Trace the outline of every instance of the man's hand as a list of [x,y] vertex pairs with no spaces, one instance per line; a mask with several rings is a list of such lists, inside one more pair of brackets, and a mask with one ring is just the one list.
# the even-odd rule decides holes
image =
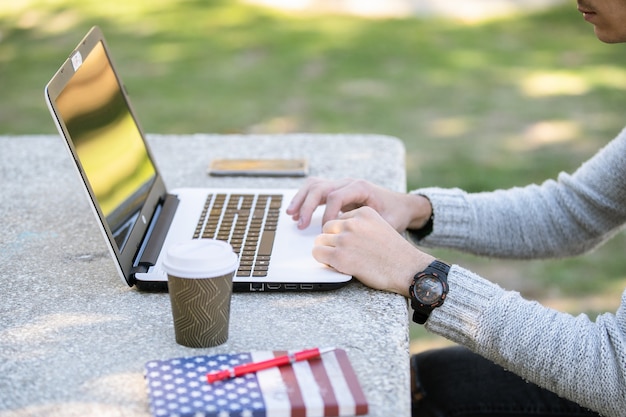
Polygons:
[[298,223],[298,228],[303,229],[309,226],[313,212],[320,205],[326,205],[322,220],[323,224],[338,217],[341,213],[346,213],[357,208],[367,206],[375,210],[388,223],[397,231],[403,231],[409,228],[419,228],[426,223],[432,212],[430,202],[424,196],[401,193],[392,191],[363,180],[346,179],[331,181],[311,177],[301,188],[294,197],[286,212]]
[[386,222],[376,211],[369,207],[362,207],[340,214],[337,219],[324,223],[322,234],[316,238],[313,255],[317,261],[326,264],[339,271],[353,276],[369,287],[398,293],[408,297],[408,290],[414,274],[426,268],[436,258],[421,251],[409,242]]

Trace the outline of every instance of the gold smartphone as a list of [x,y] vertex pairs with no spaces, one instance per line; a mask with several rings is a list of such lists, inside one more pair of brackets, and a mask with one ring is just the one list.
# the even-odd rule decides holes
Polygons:
[[302,177],[308,175],[308,163],[306,159],[217,159],[212,160],[208,168],[208,174],[214,176],[258,176],[281,177]]

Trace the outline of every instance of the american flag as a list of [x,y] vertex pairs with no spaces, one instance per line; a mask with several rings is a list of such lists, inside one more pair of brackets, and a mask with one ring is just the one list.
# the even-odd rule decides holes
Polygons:
[[335,349],[319,358],[261,371],[209,384],[206,378],[208,372],[224,369],[247,363],[260,361],[289,353],[284,351],[266,351],[191,357],[151,361],[145,364],[145,374],[150,400],[150,409],[154,417],[311,417],[350,416],[368,414],[368,404],[345,351],[341,349]]

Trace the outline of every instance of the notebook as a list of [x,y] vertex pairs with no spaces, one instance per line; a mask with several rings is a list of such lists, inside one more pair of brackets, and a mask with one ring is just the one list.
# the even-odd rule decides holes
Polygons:
[[229,368],[242,364],[270,359],[287,352],[258,351],[228,354],[207,355],[150,361],[145,364],[144,371],[152,415],[156,417],[174,416],[185,417],[258,416],[298,416],[319,417],[364,415],[368,413],[368,403],[345,351],[337,348],[317,359],[299,362],[277,368],[272,368],[209,384],[206,378],[208,372]]
[[[171,243],[194,238],[215,238],[230,241],[240,258],[240,268],[233,280],[233,291],[291,291],[336,289],[348,283],[351,278],[315,261],[311,253],[315,236],[321,232],[321,210],[317,210],[311,227],[301,232],[284,210],[297,190],[287,189],[216,189],[186,188],[167,190],[115,67],[101,30],[93,27],[45,87],[45,98],[54,121],[69,150],[120,275],[127,284],[143,290],[167,289],[167,277],[161,267],[163,256]],[[228,223],[229,231],[218,230],[213,215]],[[235,230],[247,221],[257,230],[243,233]],[[217,213],[222,209],[231,208],[231,214]]]

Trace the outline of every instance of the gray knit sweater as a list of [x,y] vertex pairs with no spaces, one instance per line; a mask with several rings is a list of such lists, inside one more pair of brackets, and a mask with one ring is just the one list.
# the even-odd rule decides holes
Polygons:
[[[507,291],[458,265],[453,265],[449,275],[450,292],[444,305],[433,312],[425,325],[429,330],[464,345],[526,379],[608,417],[626,416],[626,290],[622,295],[618,312],[601,314],[593,323],[586,315],[573,316],[547,308],[534,301],[524,300],[518,292]],[[626,128],[621,134],[571,175],[561,173],[556,181],[550,180],[540,185],[471,194],[458,189],[424,188],[412,192],[428,196],[433,206],[434,224],[432,233],[419,242],[414,234],[409,236],[418,244],[424,246],[454,248],[485,256],[521,259],[560,257],[579,254],[593,249],[620,231],[626,222]]]

